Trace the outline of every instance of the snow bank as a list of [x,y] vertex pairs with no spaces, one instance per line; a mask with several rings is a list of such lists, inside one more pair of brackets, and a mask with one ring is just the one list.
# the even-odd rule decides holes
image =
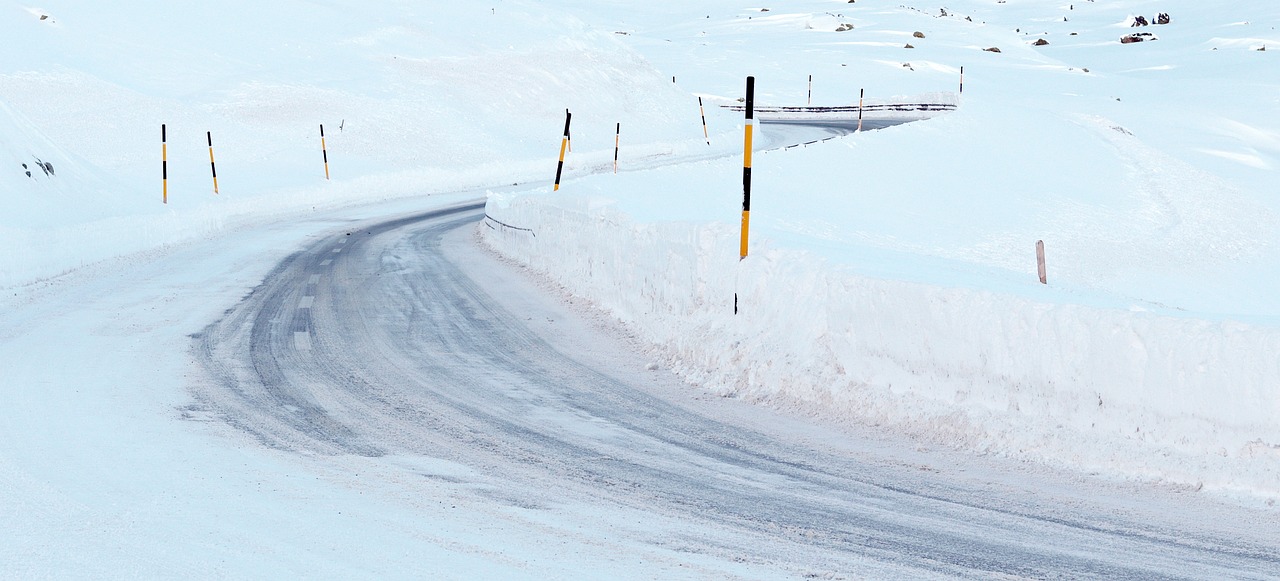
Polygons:
[[[803,251],[770,249],[737,262],[737,230],[722,224],[637,223],[609,205],[569,196],[535,198],[494,194],[487,211],[504,224],[531,229],[531,233],[488,222],[485,240],[499,251],[553,278],[574,295],[590,298],[655,347],[654,354],[691,381],[723,394],[779,402],[798,399],[831,416],[889,427],[941,444],[1121,475],[1273,496],[1280,490],[1280,329],[1227,322],[1213,322],[1123,310],[1038,302],[1010,294],[865,277]],[[735,291],[741,311],[733,314]]]

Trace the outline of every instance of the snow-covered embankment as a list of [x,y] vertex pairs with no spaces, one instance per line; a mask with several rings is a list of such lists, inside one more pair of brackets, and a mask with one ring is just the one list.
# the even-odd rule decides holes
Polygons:
[[[802,250],[766,250],[738,263],[738,230],[723,223],[642,223],[607,204],[581,197],[491,195],[488,213],[499,221],[533,231],[514,230],[491,222],[481,229],[492,248],[548,276],[575,295],[589,298],[654,347],[654,355],[693,382],[725,395],[736,395],[910,433],[926,441],[1128,478],[1148,479],[1271,498],[1280,492],[1280,329],[1176,317],[1147,312],[1037,301],[1013,294],[861,276]],[[735,291],[742,309],[732,311]]]

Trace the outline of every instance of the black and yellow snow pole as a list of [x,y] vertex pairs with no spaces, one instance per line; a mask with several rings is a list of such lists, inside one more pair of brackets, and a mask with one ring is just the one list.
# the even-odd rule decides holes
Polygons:
[[324,164],[325,174],[326,180],[330,180],[330,175],[328,163],[327,158],[327,147],[325,142],[325,138],[323,124],[320,124],[320,134],[322,142],[322,153]]
[[620,123],[617,123],[615,137],[615,143],[614,168],[614,173],[617,174],[618,166],[619,153],[620,137]]
[[960,78],[959,93],[963,95],[964,83],[964,68],[962,65],[960,68]]
[[704,131],[704,137],[708,145],[710,145],[709,136],[705,115],[705,111],[702,98],[699,95],[699,105],[702,123]]
[[166,125],[162,123],[162,180],[163,186],[162,203],[167,204],[167,138]]
[[808,100],[807,104],[811,106],[812,104],[812,76],[811,73],[808,77]]
[[862,131],[863,119],[863,106],[865,91],[865,89],[860,89],[860,95],[858,113],[858,122],[857,131],[860,132]]
[[558,191],[560,184],[564,163],[564,159],[570,136],[570,131],[571,115],[570,111],[566,108],[566,119],[558,163],[553,191]]
[[753,76],[748,76],[746,84],[744,143],[743,192],[743,204],[740,246],[740,260],[745,259],[748,254],[749,221],[751,194],[751,170],[754,117],[754,88],[755,80]]
[[211,136],[211,132],[207,132],[207,136],[213,184],[213,190],[215,194],[219,194],[216,172],[216,167],[214,159],[214,155]]
[[[754,117],[754,88],[755,80],[753,76],[747,76],[746,85],[744,139],[743,192],[743,206],[740,245],[740,262],[748,256],[748,245],[750,216],[751,182],[751,164],[753,141]],[[734,315],[738,314],[738,295],[736,291],[737,284],[735,278],[734,306]]]

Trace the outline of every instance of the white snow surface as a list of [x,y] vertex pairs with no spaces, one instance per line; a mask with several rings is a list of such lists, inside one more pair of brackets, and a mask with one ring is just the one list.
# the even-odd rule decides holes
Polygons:
[[[529,548],[544,542],[533,525],[515,532],[453,517],[450,489],[416,507],[439,525],[428,534],[384,500],[360,489],[359,471],[397,473],[387,464],[350,459],[299,473],[295,460],[245,447],[220,447],[173,416],[188,399],[186,341],[261,280],[274,263],[319,230],[351,217],[457,201],[460,192],[490,189],[488,215],[520,229],[482,227],[487,243],[621,321],[660,360],[697,388],[856,426],[872,426],[970,454],[1004,456],[1119,480],[1183,485],[1267,511],[1280,492],[1280,202],[1275,195],[1280,154],[1280,4],[1273,2],[962,0],[940,3],[794,0],[778,5],[578,0],[374,4],[355,0],[191,3],[0,2],[0,152],[0,520],[19,540],[0,543],[0,572],[12,577],[405,575],[404,563],[432,563],[476,576],[581,576],[584,570],[674,577],[683,563],[665,552],[641,566],[605,557],[613,546],[566,561],[492,549],[495,537]],[[812,74],[814,105],[850,105],[863,87],[873,99],[957,91],[965,67],[959,110],[915,123],[755,154],[750,257],[738,260],[743,120],[717,105],[740,98],[746,75],[756,76],[759,105],[804,105]],[[1172,14],[1152,42],[1120,45],[1132,15]],[[757,145],[778,146],[828,135],[759,124]],[[573,112],[573,140],[559,192],[551,186],[566,108]],[[162,204],[160,124],[167,126],[168,204]],[[1047,245],[1049,285],[1038,284],[1035,241]],[[211,132],[221,193],[213,194],[206,132]],[[324,178],[318,125],[324,124],[331,181]],[[620,173],[612,174],[615,124],[621,124]],[[175,263],[201,265],[202,275],[166,275]],[[704,96],[711,145],[705,144],[696,97]],[[132,269],[156,287],[132,286],[119,272]],[[317,506],[350,510],[298,516]]]

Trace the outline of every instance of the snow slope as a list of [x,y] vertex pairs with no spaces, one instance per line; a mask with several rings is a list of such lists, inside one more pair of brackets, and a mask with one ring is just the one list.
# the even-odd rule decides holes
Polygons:
[[[572,182],[560,191],[492,196],[490,214],[538,234],[490,231],[489,242],[616,315],[654,345],[654,355],[710,389],[853,421],[882,425],[964,449],[1059,464],[1121,477],[1172,482],[1267,499],[1280,494],[1280,371],[1276,256],[1277,69],[1270,50],[1280,9],[1265,3],[1121,2],[1072,4],[971,2],[903,7],[814,1],[794,3],[765,12],[724,2],[677,9],[662,15],[629,13],[614,24],[658,66],[702,83],[696,90],[735,98],[747,73],[755,75],[762,105],[804,105],[809,71],[814,71],[816,104],[847,104],[863,84],[894,94],[944,90],[966,75],[961,111],[931,120],[754,157],[751,257],[737,262],[741,161],[735,158]],[[1159,10],[1174,16],[1171,25],[1148,27],[1160,40],[1122,46],[1130,17]],[[1037,284],[1034,249],[1037,239],[1048,247],[1049,286]],[[732,314],[735,292],[743,312]]]

